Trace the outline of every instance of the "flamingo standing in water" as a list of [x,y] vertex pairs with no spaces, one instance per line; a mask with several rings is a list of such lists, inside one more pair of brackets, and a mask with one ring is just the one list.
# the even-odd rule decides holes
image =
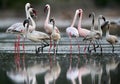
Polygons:
[[[44,28],[46,32],[50,35],[52,34],[53,26],[53,25],[49,23],[50,13],[50,5],[48,4],[46,4],[44,10],[45,13],[47,9],[47,11],[48,11],[45,22],[44,23]],[[50,46],[49,53],[50,51],[50,50],[52,46],[51,36],[50,38]],[[60,33],[57,27],[55,25],[54,30],[55,28],[56,32]]]
[[[49,36],[45,33],[44,32],[36,31],[36,30],[34,30],[31,32],[29,30],[30,27],[29,27],[29,20],[27,19],[23,23],[24,26],[27,29],[27,32],[26,35],[29,40],[33,41],[33,42],[41,42],[43,45],[37,49],[37,46],[35,46],[36,47],[36,53],[38,53],[39,52],[39,48],[41,48],[41,52],[43,53],[43,48],[49,45],[46,41],[47,39],[49,39]],[[32,26],[32,28],[34,28],[35,29],[36,28],[36,24],[32,17],[30,16],[30,13],[29,13],[29,18],[30,18],[30,20],[31,20],[32,24],[31,26]],[[33,9],[31,8],[29,9],[29,11],[32,11]],[[27,24],[28,24],[28,25]],[[27,26],[26,25],[27,25]],[[45,43],[45,44],[44,44]]]
[[[81,27],[81,23],[83,11],[82,9],[79,9],[80,13],[80,16],[78,24],[78,32],[81,37],[85,38],[90,32],[90,30],[85,29]],[[84,52],[86,50],[86,46],[85,45]]]
[[[54,42],[54,53],[56,56],[56,53],[58,49],[58,44],[61,37],[60,34],[60,32],[56,31],[55,26],[55,19],[53,18],[51,18],[50,21],[51,22],[53,23],[53,27],[52,32],[50,38],[51,36],[51,38]],[[57,44],[57,48],[56,46]],[[50,48],[51,48],[51,47],[50,46]]]
[[[72,54],[72,47],[71,40],[73,36],[75,36],[78,43],[78,41],[77,37],[78,39],[79,35],[78,31],[74,26],[77,16],[78,14],[79,16],[80,12],[78,8],[75,13],[73,21],[70,27],[67,27],[66,31],[69,37],[70,41],[70,51]],[[79,53],[80,55],[80,49],[79,42],[78,45]]]
[[115,45],[118,41],[118,40],[117,36],[113,35],[110,35],[109,31],[109,27],[110,25],[108,20],[108,27],[106,31],[106,38],[107,42],[109,42],[112,46],[112,51],[114,54],[114,43]]
[[[20,39],[20,35],[23,35],[24,37],[25,32],[25,28],[24,28],[22,23],[18,22],[20,23],[16,23],[10,26],[6,31],[8,33],[16,34],[16,35],[18,39],[18,43],[16,40],[14,45],[15,49],[15,63],[19,66],[17,67],[21,67],[19,65],[20,56],[19,51],[20,50],[19,46],[20,44],[19,43]],[[26,3],[25,7],[26,17],[27,19],[28,17],[28,9],[32,7],[30,3]],[[23,43],[23,50],[25,54],[24,43],[23,41]],[[35,14],[36,14],[34,10],[33,12]],[[16,50],[17,52],[17,57],[16,54]],[[25,38],[24,39],[25,41]],[[23,58],[24,60],[24,57]]]
[[102,40],[102,35],[103,33],[101,27],[100,21],[102,18],[105,22],[106,21],[105,17],[103,15],[99,15],[98,18],[98,30],[96,30],[94,31],[98,34],[94,37],[98,40],[101,50],[102,53],[102,48],[101,44],[99,40]]

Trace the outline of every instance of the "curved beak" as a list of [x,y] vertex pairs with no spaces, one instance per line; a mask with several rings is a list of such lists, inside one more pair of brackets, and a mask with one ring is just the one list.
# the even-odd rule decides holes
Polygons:
[[103,15],[102,18],[105,22],[106,20],[104,16]]
[[44,10],[44,14],[45,12],[46,14],[47,6],[45,6]]

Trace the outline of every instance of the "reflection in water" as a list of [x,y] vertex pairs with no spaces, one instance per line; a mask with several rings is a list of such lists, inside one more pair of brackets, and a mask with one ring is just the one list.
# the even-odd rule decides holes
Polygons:
[[61,68],[59,62],[58,61],[54,63],[53,63],[50,70],[46,73],[44,77],[45,83],[46,84],[50,84],[52,82],[55,84],[57,79],[58,79],[59,76],[61,72]]
[[117,67],[119,63],[119,62],[120,61],[116,62],[115,58],[111,58],[113,59],[108,63],[106,65],[106,71],[109,78],[108,84],[111,84],[110,72],[111,70],[115,70]]
[[37,74],[41,74],[47,72],[45,71],[50,70],[50,65],[47,63],[42,63],[42,62],[39,64],[35,64],[23,70],[19,71],[13,71],[7,72],[8,77],[14,82],[17,83],[22,83],[33,84],[37,84],[36,77]]
[[71,54],[70,60],[70,64],[66,74],[67,79],[71,80],[72,84],[76,84],[76,80],[78,76],[79,71],[78,66],[79,60],[74,68],[73,66],[72,68],[72,56]]
[[95,62],[91,63],[93,62],[87,62],[89,63],[85,64],[79,68],[79,76],[78,74],[79,79],[79,83],[82,84],[82,77],[87,75],[90,74],[91,74],[92,82],[92,84],[95,84],[95,76],[98,75],[99,79],[98,80],[98,84],[101,84],[101,78],[103,70],[102,71],[102,66],[100,64],[96,64],[95,60],[92,60]]
[[[15,65],[13,59],[14,58],[13,55],[9,55],[7,56],[9,57],[3,56],[4,59],[2,61],[2,58],[0,60],[0,67],[3,67],[1,68],[0,69],[0,84],[39,84],[79,84],[119,84],[120,82],[119,77],[120,79],[120,72],[119,57],[106,55],[100,56],[97,54],[93,56],[88,55],[87,54],[85,58],[84,55],[79,55],[81,56],[72,55],[70,58],[70,55],[56,55],[57,59],[54,60],[54,55],[52,56],[45,55],[43,56],[36,56],[32,54],[33,55],[28,56],[24,56],[26,57],[25,62],[27,67],[20,68],[19,70],[14,67]],[[4,80],[5,76],[3,73],[5,70],[7,78],[5,79]],[[67,81],[70,80],[71,82],[71,83]],[[20,63],[22,64],[21,61]],[[6,59],[4,58],[6,57]],[[79,58],[80,56],[80,60]],[[12,70],[11,68],[12,66]],[[8,80],[9,78],[9,82]],[[7,83],[6,82],[7,80]],[[10,82],[12,83],[9,83]]]

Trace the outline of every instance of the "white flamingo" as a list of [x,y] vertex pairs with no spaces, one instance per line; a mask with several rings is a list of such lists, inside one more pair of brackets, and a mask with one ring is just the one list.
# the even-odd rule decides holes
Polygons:
[[[66,32],[68,34],[70,41],[70,51],[72,54],[72,46],[71,41],[72,37],[76,37],[77,43],[78,41],[78,39],[77,39],[79,36],[78,30],[74,27],[75,22],[77,18],[77,15],[81,14],[80,13],[79,9],[77,9],[75,13],[73,21],[70,27],[67,27]],[[80,54],[80,47],[78,42],[78,48]]]
[[[44,23],[44,28],[47,34],[48,33],[50,35],[52,34],[53,26],[53,25],[49,23],[50,13],[50,5],[48,4],[46,4],[44,10],[44,12],[48,11],[45,22]],[[56,32],[60,33],[57,27],[56,28],[56,25],[54,29],[56,30]],[[51,36],[50,38],[50,47],[53,47],[52,46]],[[49,49],[49,53],[50,51],[51,48]]]
[[[51,38],[54,42],[54,53],[55,55],[58,49],[58,44],[61,37],[60,34],[60,32],[56,31],[55,28],[55,19],[53,18],[51,18],[50,21],[51,22],[53,23],[53,27],[52,32],[50,38],[51,36]],[[49,51],[51,48],[50,46],[50,48]],[[57,46],[57,47],[56,48],[56,46]]]
[[106,38],[107,42],[110,42],[108,43],[112,45],[112,51],[114,54],[114,43],[115,45],[118,41],[118,40],[117,36],[113,35],[110,35],[109,31],[109,27],[110,25],[108,20],[108,27],[106,31]]
[[[43,49],[44,47],[49,45],[46,41],[48,38],[49,40],[49,37],[46,33],[34,30],[31,32],[29,30],[30,26],[29,28],[29,21],[27,18],[23,23],[24,27],[28,30],[27,31],[26,35],[28,39],[34,42],[40,42],[44,45],[41,46],[41,51],[43,54]],[[31,27],[32,25],[32,28],[36,29],[34,28],[36,28],[36,24],[34,20],[33,19],[29,13],[29,17],[32,23]],[[37,50],[37,46],[35,46],[36,48],[36,53],[40,52],[39,51],[40,46]],[[30,8],[29,11],[32,11],[34,9]],[[47,44],[44,44],[45,43]]]

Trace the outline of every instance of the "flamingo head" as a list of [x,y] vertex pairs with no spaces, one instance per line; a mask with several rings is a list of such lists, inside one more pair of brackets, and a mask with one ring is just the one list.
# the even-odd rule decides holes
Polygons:
[[45,13],[50,7],[50,5],[48,4],[46,4],[44,10]]
[[30,8],[29,11],[31,13],[31,17],[37,17],[37,14],[35,9],[34,8]]
[[79,17],[82,15],[83,11],[82,9],[79,9]]
[[55,21],[54,17],[53,16],[50,20],[50,22],[53,22],[53,27],[54,29]]
[[31,4],[30,3],[26,3],[25,7],[26,7],[28,11],[29,8],[33,8]]
[[99,15],[99,18],[104,20],[105,22],[106,20],[106,19],[103,15]]
[[101,29],[102,29],[106,28],[108,25],[108,30],[109,28],[108,24],[109,26],[110,24],[110,22],[108,21],[106,21],[102,24]]
[[28,28],[29,26],[29,19],[25,19],[23,23],[23,26]]
[[95,14],[95,13],[93,12],[89,14],[89,19],[92,15],[94,18]]

